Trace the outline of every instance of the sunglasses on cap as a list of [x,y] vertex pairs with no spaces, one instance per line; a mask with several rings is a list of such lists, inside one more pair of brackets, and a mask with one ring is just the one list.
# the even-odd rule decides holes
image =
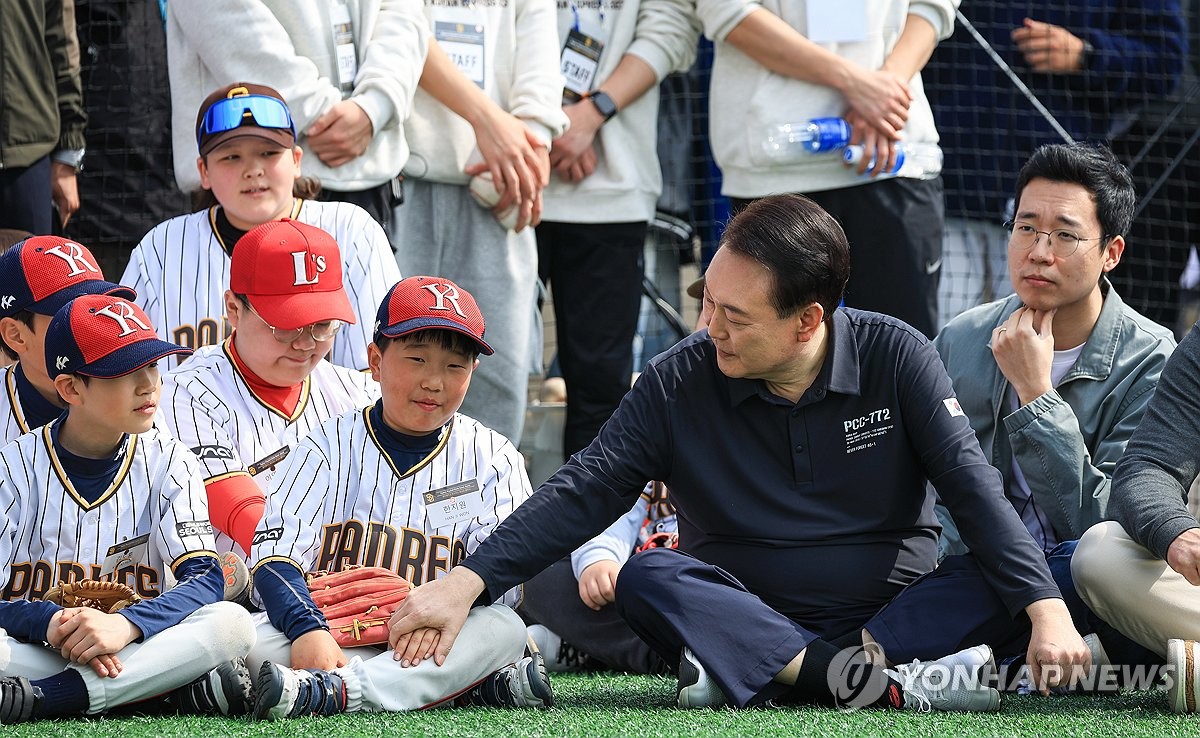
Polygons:
[[243,124],[248,114],[259,128],[290,129],[295,136],[295,129],[290,112],[285,104],[279,99],[262,95],[244,95],[218,100],[206,110],[197,134],[197,145],[201,144],[205,137],[222,133],[238,128]]

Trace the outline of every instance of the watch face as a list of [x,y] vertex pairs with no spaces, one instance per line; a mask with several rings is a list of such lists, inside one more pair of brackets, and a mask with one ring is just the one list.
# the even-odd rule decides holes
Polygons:
[[605,93],[601,91],[597,91],[592,93],[589,97],[596,108],[606,121],[614,116],[617,112],[616,106],[613,100]]

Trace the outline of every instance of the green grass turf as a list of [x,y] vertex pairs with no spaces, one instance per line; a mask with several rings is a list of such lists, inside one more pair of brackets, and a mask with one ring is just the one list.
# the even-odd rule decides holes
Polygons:
[[257,724],[243,720],[172,717],[50,721],[0,728],[0,736],[27,737],[199,738],[210,736],[249,738],[260,736],[366,736],[421,736],[453,738],[459,736],[549,737],[636,736],[720,736],[839,735],[943,736],[948,735],[1129,736],[1200,735],[1200,717],[1170,714],[1163,692],[1133,692],[1111,697],[1042,697],[1006,695],[1003,711],[993,714],[916,713],[874,710],[846,711],[818,708],[682,711],[673,708],[675,680],[666,678],[602,674],[594,675],[556,675],[553,680],[557,706],[547,711],[468,708],[401,714],[361,714]]

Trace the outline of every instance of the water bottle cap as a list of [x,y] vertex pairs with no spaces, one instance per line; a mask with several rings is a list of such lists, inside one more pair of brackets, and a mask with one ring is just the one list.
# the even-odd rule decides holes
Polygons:
[[845,146],[849,142],[851,135],[851,127],[848,122],[839,117],[814,118],[809,123],[817,130],[814,139],[813,152],[820,152],[830,151]]

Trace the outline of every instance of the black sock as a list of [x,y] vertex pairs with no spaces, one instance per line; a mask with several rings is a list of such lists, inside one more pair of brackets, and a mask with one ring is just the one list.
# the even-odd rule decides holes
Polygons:
[[826,705],[849,706],[873,706],[897,708],[904,707],[903,691],[899,683],[885,674],[883,667],[870,664],[861,651],[861,638],[849,648],[857,646],[860,650],[847,660],[845,649],[822,639],[817,639],[808,645],[796,682],[784,699],[789,702],[808,702]]
[[80,672],[73,669],[66,669],[58,674],[31,682],[33,687],[41,690],[42,700],[33,717],[46,718],[82,715],[87,711],[90,701],[85,683]]
[[862,630],[855,630],[828,642],[839,649],[853,648],[862,646]]

